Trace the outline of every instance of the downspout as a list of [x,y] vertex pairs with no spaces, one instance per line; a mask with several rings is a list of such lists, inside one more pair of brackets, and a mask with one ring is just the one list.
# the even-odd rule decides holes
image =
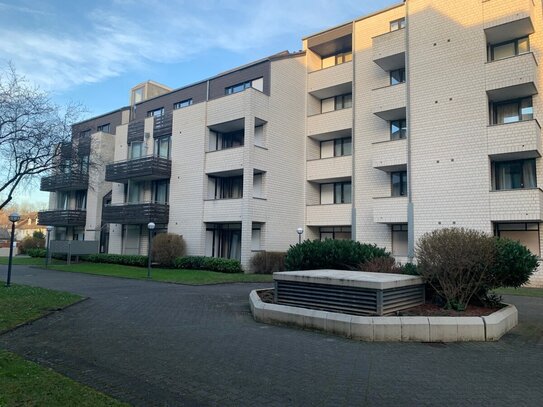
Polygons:
[[407,167],[408,201],[407,210],[408,232],[408,258],[410,263],[412,263],[414,258],[415,252],[414,217],[414,208],[412,198],[412,191],[411,138],[411,112],[410,105],[411,91],[410,93],[411,84],[409,58],[409,31],[410,27],[409,18],[409,0],[405,0],[405,54],[406,76],[406,103],[407,151]]
[[356,96],[356,90],[355,86],[356,80],[356,42],[355,27],[356,23],[354,20],[352,23],[352,70],[353,74],[352,79],[352,118],[351,141],[352,166],[351,183],[351,200],[352,204],[351,223],[351,239],[356,241],[356,228],[357,224],[355,191],[356,193],[355,160],[355,153],[356,149],[355,136]]

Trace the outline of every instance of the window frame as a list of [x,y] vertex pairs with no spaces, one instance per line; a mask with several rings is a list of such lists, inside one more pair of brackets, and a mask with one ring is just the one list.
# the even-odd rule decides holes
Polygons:
[[[348,108],[352,108],[352,91],[351,93],[347,93],[335,96],[334,99],[334,111],[348,109]],[[346,106],[346,96],[350,97],[350,101],[348,106]]]
[[[159,107],[161,108],[158,108],[147,111],[146,116],[147,117],[160,117],[164,115],[164,107]],[[155,114],[158,112],[160,112],[160,114]]]
[[[399,119],[395,120],[391,120],[389,123],[390,136],[390,140],[399,140],[406,139],[407,137],[407,120],[405,119]],[[398,131],[399,137],[395,138],[394,138],[393,134],[394,134],[392,129],[395,122],[399,123],[398,127]],[[402,125],[403,122],[403,127]]]
[[[406,24],[406,19],[405,17],[401,17],[401,18],[394,20],[390,21],[389,24],[389,32],[393,32],[405,28]],[[397,28],[393,28],[394,24],[397,24]]]
[[[350,233],[350,238],[346,240],[352,240],[352,227],[350,226],[322,226],[324,227],[319,227],[319,240],[324,241],[322,240],[326,240],[322,238],[323,233],[324,234],[332,234],[332,240],[337,240],[336,238],[336,234],[342,233],[342,234],[346,233]],[[330,229],[330,231],[326,231],[326,229]]]
[[[158,137],[154,139],[154,145],[153,156],[161,158],[170,159],[171,155],[171,135],[166,135],[164,136]],[[165,139],[167,142],[167,154],[166,156],[160,155],[161,149],[161,144]]]
[[[334,157],[352,156],[352,137],[346,137],[342,138],[334,139]],[[351,146],[350,151],[347,155],[345,152],[345,145],[347,141]],[[338,146],[339,144],[340,154],[336,154]],[[322,155],[322,142],[324,141],[321,141],[321,157]]]
[[[541,230],[539,222],[495,222],[493,225],[494,236],[501,238],[501,232],[524,232],[537,231],[537,236],[538,236],[537,240],[539,248],[539,253],[535,255],[541,258]],[[500,230],[500,225],[523,225],[523,228],[515,228]],[[528,225],[535,225],[535,228],[532,229],[528,228]]]
[[[406,197],[408,194],[407,184],[408,182],[407,175],[407,171],[391,171],[390,174],[391,197]],[[400,189],[399,187],[400,193],[395,195],[394,190],[394,183],[393,179],[395,174],[400,174],[400,183],[399,181]]]
[[[534,107],[532,95],[527,97],[518,98],[497,102],[491,102],[492,120],[492,125],[498,125],[515,123],[532,120],[534,119],[534,115],[533,110]],[[507,123],[498,123],[498,107],[508,105],[512,105],[517,104],[517,113],[519,120]],[[523,119],[522,108],[522,102],[526,100],[530,100],[530,106],[532,110],[531,118]]]
[[[492,164],[493,175],[492,179],[493,183],[493,191],[503,191],[523,189],[532,189],[537,188],[537,163],[535,158],[530,158],[528,159],[524,159],[501,161],[494,161]],[[499,187],[501,183],[499,173],[500,175],[499,167],[506,165],[506,164],[510,165],[519,164],[521,165],[520,177],[520,181],[521,187],[517,188],[511,188],[503,189]],[[524,177],[525,169],[525,165],[528,165],[529,162],[534,168],[534,177],[535,185],[527,187],[525,185],[526,183]]]
[[[489,62],[497,61],[525,54],[531,52],[531,45],[529,36],[520,37],[512,40],[510,40],[495,44],[488,44],[489,50]],[[503,46],[512,43],[514,44],[514,54],[502,58],[496,59],[494,53],[495,48]],[[528,47],[528,51],[523,52],[519,52],[519,42],[523,40],[527,40]]]
[[180,109],[182,108],[191,106],[193,104],[193,100],[192,98],[188,98],[175,103],[174,102],[173,109],[174,110]]
[[[352,202],[352,181],[346,181],[342,182],[337,182],[333,183],[334,187],[333,189],[334,197],[334,204],[351,204]],[[345,193],[346,194],[345,190],[347,185],[349,186],[350,190],[350,195],[348,200],[347,202]],[[338,203],[337,194],[337,190],[339,187],[340,193],[339,191],[340,197],[339,201]]]
[[406,253],[395,253],[395,238],[394,238],[396,234],[407,234],[406,239],[407,242],[408,238],[408,224],[406,223],[401,223],[397,224],[391,224],[391,254],[394,255],[401,256],[405,256],[408,254]]
[[101,132],[110,133],[110,123],[108,123],[101,125],[97,126],[97,132]]
[[[401,68],[400,68],[389,71],[389,82],[390,86],[400,85],[401,84],[406,82],[406,71],[405,67]],[[400,74],[400,81],[393,83],[393,73],[395,72],[399,72]]]

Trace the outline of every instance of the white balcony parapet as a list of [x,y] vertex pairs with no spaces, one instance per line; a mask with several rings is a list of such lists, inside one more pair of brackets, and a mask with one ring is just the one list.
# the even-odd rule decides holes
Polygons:
[[397,197],[378,197],[373,199],[373,214],[374,222],[379,223],[391,224],[398,223],[407,223],[407,212],[408,198],[404,196]]
[[352,208],[352,204],[331,204],[329,205],[308,205],[306,208],[306,222],[308,226],[349,226],[352,222],[352,218],[351,214]]
[[307,180],[312,181],[331,182],[352,177],[352,156],[333,157],[307,161]]
[[389,140],[372,144],[372,158],[373,156],[372,164],[373,168],[379,169],[387,172],[394,171],[405,170],[407,163],[407,139],[401,139],[399,140]]
[[490,191],[490,209],[491,221],[541,221],[543,218],[542,214],[543,206],[543,191],[538,188],[530,189],[519,189]]

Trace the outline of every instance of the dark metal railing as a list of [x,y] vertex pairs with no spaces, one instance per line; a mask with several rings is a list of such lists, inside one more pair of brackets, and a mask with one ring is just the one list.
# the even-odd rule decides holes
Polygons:
[[85,226],[86,222],[86,210],[72,210],[58,209],[56,210],[52,210],[42,211],[38,212],[38,222],[40,225],[55,226]]
[[61,173],[41,178],[40,189],[42,191],[59,191],[82,190],[86,190],[88,186],[89,179],[88,174],[78,173]]
[[168,113],[160,116],[154,117],[153,132],[153,137],[155,138],[171,134],[172,132],[172,113]]
[[148,156],[144,157],[116,162],[106,166],[105,180],[112,182],[126,182],[131,179],[134,180],[150,180],[169,179],[171,175],[171,160],[166,158],[153,156]]
[[102,213],[102,221],[105,223],[130,224],[146,224],[150,222],[153,222],[157,224],[167,224],[169,220],[169,204],[150,202],[144,202],[142,203],[134,203],[112,204],[104,206]]

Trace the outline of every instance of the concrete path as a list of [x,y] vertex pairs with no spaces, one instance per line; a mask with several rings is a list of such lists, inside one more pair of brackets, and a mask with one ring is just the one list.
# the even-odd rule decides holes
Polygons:
[[[203,286],[185,286],[44,270],[19,266],[14,269],[13,282],[75,292],[91,299],[0,337],[0,347],[8,349],[131,404],[143,406],[485,406],[543,406],[543,298],[507,297],[520,310],[520,326],[496,343],[430,344],[406,343],[362,343],[318,333],[265,325],[253,322],[248,305],[248,293],[253,289],[267,284],[238,284]],[[6,266],[1,266],[0,277],[5,278]]]

